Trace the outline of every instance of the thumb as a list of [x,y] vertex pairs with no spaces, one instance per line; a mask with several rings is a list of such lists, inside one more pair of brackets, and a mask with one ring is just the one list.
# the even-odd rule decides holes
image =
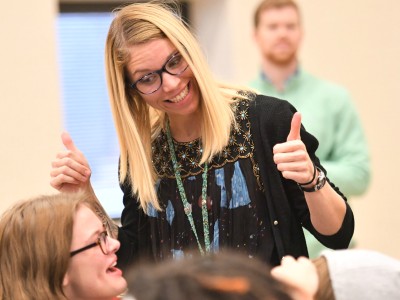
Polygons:
[[74,152],[79,151],[79,150],[75,145],[72,139],[69,134],[70,133],[64,132],[61,134],[61,138],[63,143],[66,148],[67,149]]
[[298,112],[296,112],[293,116],[291,123],[291,128],[289,134],[286,141],[299,140],[301,139],[300,135],[301,123],[301,114]]

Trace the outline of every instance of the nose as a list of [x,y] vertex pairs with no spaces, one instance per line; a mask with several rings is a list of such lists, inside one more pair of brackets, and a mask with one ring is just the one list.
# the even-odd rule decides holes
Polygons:
[[120,247],[120,242],[118,240],[111,237],[108,237],[108,240],[109,250],[112,254],[113,253],[117,252]]
[[286,27],[282,26],[281,25],[277,31],[277,35],[280,37],[286,36],[288,33],[288,29]]
[[173,90],[178,86],[180,81],[180,77],[175,75],[172,75],[166,72],[163,72],[162,75],[162,87],[163,91],[167,93]]

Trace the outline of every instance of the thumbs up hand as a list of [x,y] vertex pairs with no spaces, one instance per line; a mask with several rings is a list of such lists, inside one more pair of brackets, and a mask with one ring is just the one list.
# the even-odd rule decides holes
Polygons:
[[287,141],[301,140],[300,132],[301,126],[301,114],[298,112],[296,112],[293,116],[291,123],[291,128],[289,134],[287,138]]
[[76,146],[68,133],[64,132],[61,136],[62,142],[67,149],[58,153],[55,160],[52,163],[52,169],[50,173],[51,178],[50,185],[56,189],[63,192],[75,192],[81,190],[87,190],[91,188],[90,183],[90,179],[91,171],[88,162],[83,154]]
[[313,178],[314,172],[314,167],[304,144],[301,140],[300,132],[301,126],[301,114],[297,111],[293,116],[291,123],[291,127],[286,142],[275,145],[273,149],[274,157],[274,161],[277,165],[278,170],[281,171],[284,178],[293,180],[300,184],[308,182]]

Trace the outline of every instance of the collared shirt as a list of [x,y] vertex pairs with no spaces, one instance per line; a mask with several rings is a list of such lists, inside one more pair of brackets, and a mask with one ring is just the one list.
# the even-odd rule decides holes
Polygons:
[[347,196],[359,195],[365,192],[370,182],[370,158],[367,143],[361,123],[354,104],[351,100],[348,92],[342,87],[327,81],[319,79],[307,73],[302,68],[297,68],[295,73],[287,79],[284,90],[277,90],[265,74],[260,73],[258,77],[249,83],[252,88],[256,89],[259,93],[289,101],[302,115],[302,122],[306,129],[316,137],[320,143],[317,154],[328,173],[328,177],[339,186],[342,192]]

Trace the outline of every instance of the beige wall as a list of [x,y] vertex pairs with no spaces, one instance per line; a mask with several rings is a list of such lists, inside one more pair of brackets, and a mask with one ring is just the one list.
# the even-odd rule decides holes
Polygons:
[[[323,1],[301,0],[305,21],[306,37],[301,57],[302,64],[314,73],[343,84],[348,87],[360,112],[371,148],[373,171],[372,185],[365,196],[351,201],[356,215],[356,237],[360,246],[378,250],[400,258],[400,219],[397,215],[400,210],[400,202],[396,190],[399,177],[396,172],[400,167],[397,118],[400,112],[400,35],[397,30],[400,26],[400,20],[396,14],[400,9],[400,0],[364,0],[342,1],[327,0]],[[2,171],[0,175],[0,210],[4,210],[13,201],[30,195],[53,192],[48,184],[51,161],[61,145],[59,139],[61,128],[59,77],[56,53],[55,30],[56,5],[54,0],[35,1],[9,1],[0,21],[0,33],[2,37],[0,52],[0,88],[2,103],[0,111],[0,163]],[[193,14],[194,26],[212,67],[219,78],[243,84],[257,72],[257,52],[251,40],[251,22],[252,12],[258,0],[192,0],[194,7]]]
[[40,193],[48,193],[52,191],[49,186],[49,179],[50,163],[59,147],[57,138],[61,129],[59,79],[56,58],[55,27],[56,8],[56,1],[49,0],[39,1],[9,1],[4,5],[0,22],[1,45],[0,50],[0,91],[1,95],[0,118],[0,185],[1,189],[0,198],[0,210],[4,210],[9,204],[15,200]]
[[364,123],[372,158],[373,181],[369,191],[365,196],[351,202],[356,215],[356,235],[360,246],[380,250],[400,258],[400,199],[397,187],[400,177],[398,172],[400,168],[400,138],[398,122],[400,111],[400,35],[398,30],[400,23],[398,16],[400,9],[400,2],[396,0],[313,1],[302,0],[307,34],[303,50],[303,59],[308,68],[316,73],[341,83],[348,87],[352,94]]

